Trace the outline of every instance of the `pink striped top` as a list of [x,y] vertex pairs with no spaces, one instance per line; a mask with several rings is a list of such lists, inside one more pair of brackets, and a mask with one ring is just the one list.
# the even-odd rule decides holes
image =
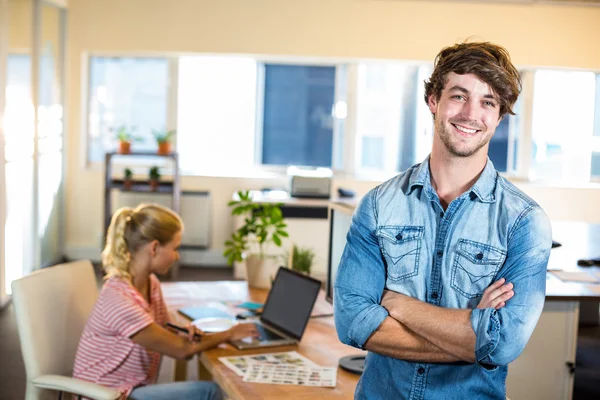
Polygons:
[[111,277],[105,282],[85,327],[78,346],[74,366],[74,377],[117,389],[127,396],[134,387],[155,383],[157,377],[161,357],[159,353],[150,351],[132,341],[129,337],[155,322],[162,326],[169,318],[162,294],[159,281],[155,275],[150,274],[150,304],[148,304],[139,292],[127,281],[118,277]]

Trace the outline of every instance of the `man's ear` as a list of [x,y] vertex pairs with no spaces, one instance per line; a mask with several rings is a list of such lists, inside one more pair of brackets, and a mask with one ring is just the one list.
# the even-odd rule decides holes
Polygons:
[[437,106],[438,102],[435,95],[434,94],[430,94],[428,98],[428,105],[429,109],[433,116],[434,115],[435,115],[437,110]]

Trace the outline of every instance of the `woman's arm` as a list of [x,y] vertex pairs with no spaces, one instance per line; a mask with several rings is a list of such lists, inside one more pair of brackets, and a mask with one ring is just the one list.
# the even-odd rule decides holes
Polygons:
[[183,337],[177,334],[172,332],[156,323],[152,324],[132,335],[130,338],[134,343],[138,344],[151,351],[157,352],[178,359],[185,359],[205,350],[215,347],[221,343],[232,340],[237,340],[246,337],[257,337],[258,333],[254,324],[248,323],[238,324],[226,331],[212,334],[204,334],[201,341],[190,341]]

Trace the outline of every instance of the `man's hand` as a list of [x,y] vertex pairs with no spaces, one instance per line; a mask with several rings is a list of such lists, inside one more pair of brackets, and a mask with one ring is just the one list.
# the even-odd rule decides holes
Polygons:
[[502,278],[488,287],[485,291],[479,303],[476,308],[480,309],[491,308],[499,309],[505,306],[507,301],[514,296],[513,285],[512,283],[504,284],[506,279]]

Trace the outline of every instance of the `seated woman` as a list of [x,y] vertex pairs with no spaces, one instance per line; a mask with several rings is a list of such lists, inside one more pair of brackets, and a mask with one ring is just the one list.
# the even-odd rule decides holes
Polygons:
[[[204,334],[189,325],[190,336],[183,337],[165,328],[165,323],[170,321],[156,274],[165,274],[179,257],[178,251],[181,241],[183,224],[179,216],[169,209],[154,204],[143,204],[134,209],[121,207],[113,216],[108,230],[106,246],[102,254],[102,260],[106,275],[106,280],[84,330],[78,346],[74,367],[74,377],[121,390],[123,398],[140,399],[172,399],[176,398],[221,399],[222,395],[219,387],[213,382],[191,381],[155,385],[162,353],[178,359],[186,359],[204,350],[214,347],[223,342],[258,335],[253,324],[239,324],[226,331],[212,334]],[[193,341],[196,333],[202,333],[201,341]]]

